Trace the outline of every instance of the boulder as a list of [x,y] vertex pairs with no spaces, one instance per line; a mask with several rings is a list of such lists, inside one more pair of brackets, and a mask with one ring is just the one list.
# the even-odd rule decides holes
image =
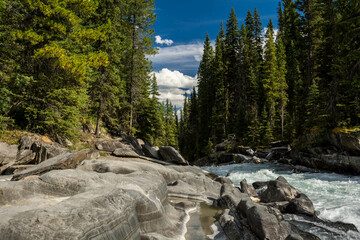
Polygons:
[[115,149],[112,153],[112,155],[113,155],[117,157],[125,157],[134,158],[138,158],[139,156],[135,151],[130,148],[119,148]]
[[98,157],[98,152],[94,150],[89,149],[85,149],[77,152],[71,153],[65,153],[49,159],[39,164],[29,168],[19,173],[14,175],[11,180],[16,181],[32,175],[39,175],[43,174],[52,170],[63,169],[69,169],[77,167],[83,160]]
[[115,151],[118,148],[123,148],[124,146],[125,145],[118,140],[110,139],[106,139],[108,140],[100,140],[95,142],[95,145],[96,149],[100,151],[111,152]]
[[315,212],[313,204],[311,200],[304,194],[300,193],[295,198],[291,199],[285,210],[286,212],[290,213],[303,214],[311,216],[315,216]]
[[23,156],[26,152],[26,150],[31,150],[35,155],[34,160],[33,158],[33,163],[37,164],[44,161],[48,159],[67,152],[71,152],[69,150],[61,145],[51,141],[47,136],[37,137],[39,136],[28,136],[24,135],[20,140],[19,150],[17,156],[18,154],[17,158],[18,160],[22,154]]
[[244,238],[242,232],[242,231],[239,226],[241,225],[239,224],[237,224],[235,219],[232,215],[231,217],[230,211],[229,209],[225,209],[221,215],[219,221],[220,224],[227,237],[227,239],[231,240],[235,240],[242,239]]
[[142,146],[139,144],[143,144],[144,142],[143,140],[135,138],[135,137],[127,135],[123,136],[123,141],[121,142],[125,143],[130,144],[133,148],[136,153],[141,156],[144,156],[144,154],[142,150]]
[[240,182],[240,191],[243,193],[245,193],[251,197],[258,197],[258,196],[257,192],[256,192],[254,187],[250,185],[248,185],[246,179],[245,179]]
[[0,164],[4,165],[14,161],[16,160],[17,150],[18,152],[18,146],[16,145],[10,145],[6,143],[2,142],[0,142]]
[[267,188],[268,182],[269,181],[255,181],[257,182],[253,182],[253,184],[252,184],[255,189],[266,188]]
[[151,146],[152,145],[147,144],[143,144],[145,145],[142,145],[142,151],[144,152],[145,156],[152,158],[159,159],[160,159],[159,153],[159,149]]
[[255,154],[255,151],[249,147],[239,146],[235,148],[235,152],[240,154],[252,156]]
[[236,209],[239,203],[242,199],[249,199],[249,197],[247,194],[243,193],[237,188],[232,185],[232,184],[225,183],[221,185],[220,194],[220,198],[218,199],[218,203],[223,209],[228,208],[231,212],[236,213]]
[[260,197],[261,201],[266,203],[269,202],[274,202],[289,201],[294,198],[299,194],[300,194],[300,191],[299,191],[290,185],[284,177],[280,176],[275,180],[269,181],[267,185],[268,185],[266,190],[262,193],[261,192]]
[[174,163],[183,165],[187,165],[189,164],[181,155],[177,150],[170,146],[162,146],[159,148],[159,152],[161,156],[164,161]]
[[252,157],[241,154],[234,154],[234,158],[233,156],[235,162],[238,163],[247,163],[251,162],[252,158]]
[[217,177],[213,180],[222,184],[226,183],[232,185],[233,185],[233,183],[231,179],[227,177]]
[[291,156],[295,165],[302,165],[311,168],[332,171],[340,173],[360,174],[360,156],[351,156],[346,153],[328,153],[327,149],[322,149],[316,148],[318,149],[308,149],[308,152],[291,151]]
[[263,206],[257,205],[247,210],[247,219],[251,229],[252,229],[259,239],[280,240],[285,240],[289,235],[291,231],[289,224],[283,221],[278,221],[277,217],[269,212],[267,208]]
[[247,213],[249,209],[255,206],[256,206],[256,202],[255,204],[250,198],[242,198],[239,202],[237,206],[236,207],[236,214],[237,212],[238,216],[242,216],[243,218],[247,218]]

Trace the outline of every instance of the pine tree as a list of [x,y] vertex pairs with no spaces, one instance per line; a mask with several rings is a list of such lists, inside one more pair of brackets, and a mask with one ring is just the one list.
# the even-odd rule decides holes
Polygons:
[[207,35],[204,44],[204,48],[202,60],[201,60],[198,73],[199,110],[199,119],[200,123],[199,136],[199,145],[200,149],[204,149],[207,144],[210,137],[210,124],[209,120],[211,120],[212,110],[214,103],[215,95],[213,65],[214,53],[208,34]]
[[263,72],[264,72],[263,84],[265,92],[266,101],[266,105],[268,110],[268,121],[272,129],[275,123],[274,120],[276,112],[276,103],[278,96],[278,91],[279,87],[277,81],[277,69],[276,48],[274,42],[274,34],[272,21],[271,18],[267,26],[267,31],[265,36],[266,38],[265,51]]
[[212,130],[211,139],[215,142],[219,142],[225,137],[226,129],[226,124],[228,115],[226,111],[227,100],[226,96],[226,92],[224,83],[225,73],[225,64],[224,60],[225,48],[225,34],[223,24],[221,21],[221,27],[216,39],[215,46],[215,55],[213,63],[214,75],[215,102],[212,111],[211,121],[212,127],[211,125]]
[[279,103],[281,123],[281,136],[283,139],[284,135],[284,125],[286,112],[286,108],[288,101],[288,93],[287,95],[288,86],[286,80],[286,61],[285,48],[283,44],[281,31],[280,34],[277,38],[276,61],[277,59],[277,80],[279,83],[279,90],[280,94],[279,99]]
[[244,94],[241,90],[240,73],[240,55],[239,57],[240,49],[240,35],[238,21],[233,7],[226,25],[225,46],[225,59],[226,69],[225,84],[227,100],[228,104],[226,112],[229,112],[227,127],[227,133],[234,133],[236,130],[236,124],[238,119],[239,107],[240,100]]

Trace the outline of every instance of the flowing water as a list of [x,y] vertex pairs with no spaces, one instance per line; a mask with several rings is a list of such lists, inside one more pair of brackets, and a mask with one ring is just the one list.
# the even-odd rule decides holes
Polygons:
[[[249,185],[256,181],[263,181],[274,180],[279,176],[285,177],[290,184],[308,196],[313,202],[316,211],[320,212],[319,217],[325,220],[338,221],[354,224],[360,231],[360,176],[350,176],[333,173],[293,173],[291,169],[283,165],[269,164],[233,164],[214,167],[205,167],[203,168],[220,176],[227,176],[233,181],[236,186],[245,178]],[[346,239],[360,239],[360,234],[350,231],[347,234]],[[336,239],[329,237],[325,237],[320,234],[313,233],[324,239]]]

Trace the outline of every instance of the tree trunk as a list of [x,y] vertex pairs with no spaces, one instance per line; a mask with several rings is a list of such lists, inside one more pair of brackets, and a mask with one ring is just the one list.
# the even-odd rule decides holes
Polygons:
[[103,103],[102,98],[100,95],[99,101],[99,105],[97,117],[97,121],[95,133],[96,136],[99,136],[100,132],[100,128],[102,113],[102,107]]
[[136,17],[137,16],[133,15],[133,23],[132,42],[132,53],[130,65],[130,92],[129,96],[130,108],[129,130],[129,134],[131,137],[132,133],[133,122],[134,102],[134,84],[135,80],[134,67],[135,55],[136,27]]

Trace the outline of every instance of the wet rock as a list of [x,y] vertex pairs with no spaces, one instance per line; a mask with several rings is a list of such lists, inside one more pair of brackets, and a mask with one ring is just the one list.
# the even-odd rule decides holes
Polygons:
[[315,212],[313,204],[311,200],[304,194],[300,193],[295,198],[291,199],[289,203],[286,208],[286,212],[291,213],[306,214],[304,215],[314,216],[315,214]]
[[177,150],[170,146],[163,146],[159,148],[159,152],[161,156],[164,161],[174,163],[183,165],[187,165],[189,164],[181,155]]

